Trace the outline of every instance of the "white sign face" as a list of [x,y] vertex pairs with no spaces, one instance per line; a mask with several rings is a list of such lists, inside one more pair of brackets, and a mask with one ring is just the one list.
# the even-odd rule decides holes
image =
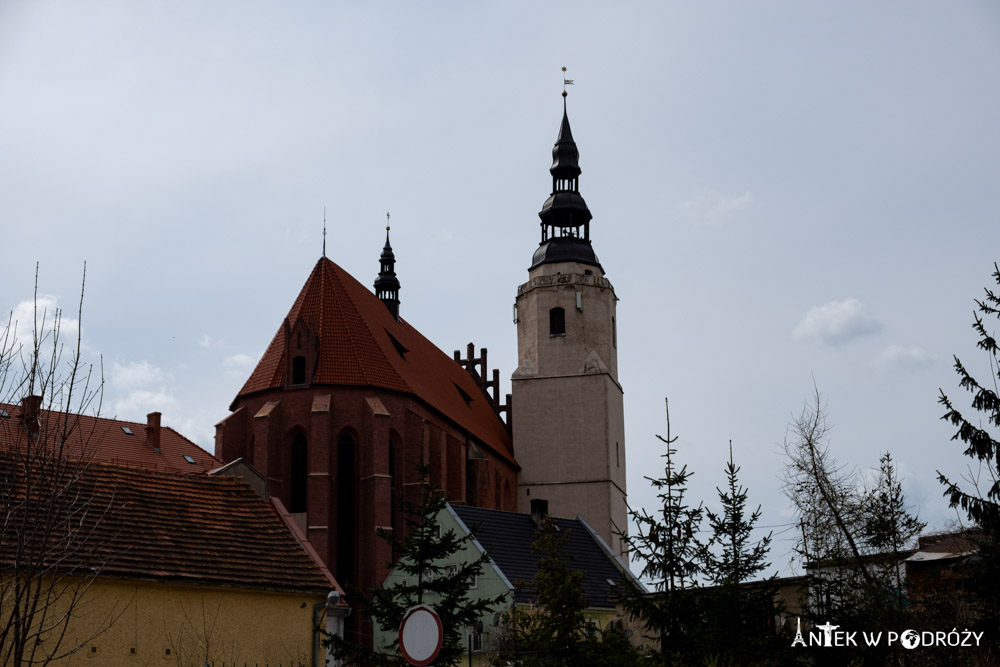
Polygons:
[[420,666],[430,664],[440,651],[443,639],[443,631],[440,619],[433,609],[424,605],[419,605],[410,609],[404,617],[399,630],[399,645],[404,658],[412,664]]

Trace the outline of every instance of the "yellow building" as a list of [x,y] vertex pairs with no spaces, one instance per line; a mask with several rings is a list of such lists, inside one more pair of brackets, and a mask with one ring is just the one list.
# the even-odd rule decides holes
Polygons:
[[316,626],[340,633],[349,608],[342,602],[343,593],[277,500],[266,500],[238,476],[203,474],[191,475],[53,459],[42,460],[7,451],[0,456],[4,525],[0,550],[0,589],[3,605],[0,615],[0,662],[9,666],[48,656],[70,655],[55,664],[105,666],[263,664],[288,666],[329,665]]

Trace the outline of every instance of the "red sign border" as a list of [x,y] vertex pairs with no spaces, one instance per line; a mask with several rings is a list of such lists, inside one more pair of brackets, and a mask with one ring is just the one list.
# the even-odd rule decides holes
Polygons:
[[[418,667],[424,667],[431,664],[437,657],[443,645],[443,626],[439,616],[432,608],[426,605],[420,604],[410,608],[404,616],[400,624],[398,635],[398,639],[400,650],[403,656],[409,663]],[[407,621],[416,611],[424,610],[430,613],[435,621],[438,629],[438,634],[436,646],[431,655],[424,660],[417,660],[409,655],[403,642],[403,632]]]

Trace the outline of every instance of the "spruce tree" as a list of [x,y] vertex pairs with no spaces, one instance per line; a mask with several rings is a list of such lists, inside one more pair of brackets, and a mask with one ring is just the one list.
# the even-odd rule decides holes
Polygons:
[[[992,427],[1000,427],[1000,399],[996,384],[1000,376],[1000,352],[996,339],[986,328],[984,317],[1000,319],[1000,296],[986,287],[984,300],[975,300],[977,308],[973,313],[974,321],[972,326],[979,336],[977,346],[987,354],[991,378],[983,384],[977,381],[956,355],[953,365],[960,378],[959,386],[972,394],[971,407],[983,415],[973,423],[957,409],[948,396],[940,389],[939,401],[947,410],[942,419],[949,422],[958,429],[951,439],[963,441],[967,446],[963,454],[976,460],[987,469],[985,476],[976,475],[976,479],[986,479],[990,486],[982,490],[977,484],[970,494],[939,471],[939,481],[946,487],[944,495],[948,498],[951,507],[960,506],[974,522],[994,535],[1000,533],[1000,450],[1000,441],[983,427],[982,418]],[[1000,268],[995,262],[993,278],[1000,286]]]
[[[938,400],[948,410],[941,418],[958,428],[951,440],[960,440],[967,445],[963,455],[977,461],[978,471],[972,471],[966,480],[973,488],[968,492],[939,471],[939,480],[945,487],[944,495],[952,507],[960,507],[982,532],[975,536],[978,552],[968,565],[967,575],[971,582],[966,587],[975,597],[972,613],[976,627],[987,630],[994,638],[990,645],[993,651],[1000,652],[1000,640],[995,639],[995,631],[1000,623],[1000,439],[987,428],[1000,429],[1000,350],[994,333],[988,332],[986,321],[995,318],[1000,321],[1000,295],[985,287],[985,299],[975,301],[974,321],[972,325],[978,336],[977,347],[984,351],[989,369],[989,379],[981,384],[966,368],[956,355],[954,367],[960,378],[958,385],[972,395],[971,408],[980,414],[977,418],[961,413],[942,389]],[[1000,267],[994,262],[993,280],[1000,286]],[[978,485],[985,479],[985,488]]]
[[591,625],[585,614],[587,603],[583,592],[584,572],[573,568],[573,557],[567,548],[570,531],[560,531],[547,519],[537,532],[531,550],[540,557],[537,571],[530,582],[518,582],[518,585],[531,591],[536,598],[532,608],[524,610],[515,608],[504,615],[504,634],[497,646],[492,664],[523,667],[546,667],[550,665],[601,665],[605,667],[635,667],[646,664],[639,652],[617,628],[609,628],[600,633]]
[[883,589],[890,594],[889,611],[902,612],[907,605],[903,575],[898,565],[902,558],[902,552],[912,545],[926,524],[909,512],[891,454],[887,452],[881,457],[877,481],[873,488],[866,493],[862,534],[865,541],[875,553],[892,554],[891,562],[887,562],[880,568],[875,569],[876,574],[880,577]]
[[520,588],[529,590],[536,596],[533,608],[529,610],[514,609],[505,615],[503,626],[508,633],[498,657],[503,664],[511,663],[528,667],[556,664],[574,665],[579,663],[581,644],[586,638],[587,623],[584,613],[587,605],[583,595],[584,572],[570,568],[570,556],[565,552],[569,533],[557,531],[552,523],[546,519],[536,534],[531,550],[540,556],[537,571],[530,582],[516,582]]
[[[455,556],[467,548],[474,551],[472,535],[459,535],[453,530],[439,531],[435,519],[445,508],[447,501],[443,493],[430,484],[430,466],[420,465],[417,470],[421,480],[419,502],[402,499],[398,504],[407,530],[401,540],[388,532],[380,532],[379,536],[390,543],[400,558],[394,567],[406,577],[379,585],[367,592],[348,586],[347,599],[356,612],[384,630],[396,631],[409,608],[422,603],[432,607],[440,618],[444,635],[442,647],[434,664],[440,666],[455,665],[460,662],[466,649],[466,632],[484,615],[500,607],[507,596],[474,599],[469,596],[471,583],[491,560],[486,553],[457,566],[457,570],[446,573],[447,564],[457,562]],[[381,666],[410,664],[401,656],[397,637],[385,648],[373,650],[338,635],[327,635],[323,643],[330,647],[335,656],[349,665]]]
[[754,543],[751,538],[754,527],[761,515],[760,505],[749,514],[747,508],[748,490],[737,481],[740,468],[735,465],[730,440],[729,459],[726,465],[726,489],[716,488],[723,511],[719,514],[707,509],[707,518],[713,534],[703,552],[703,575],[713,586],[702,595],[705,618],[705,639],[709,651],[715,655],[717,664],[743,665],[773,663],[775,656],[788,643],[776,635],[770,621],[775,611],[776,573],[768,579],[747,584],[769,567],[768,556],[771,538],[770,533]]
[[666,446],[664,474],[658,478],[645,477],[656,491],[660,506],[654,514],[644,508],[628,510],[636,529],[636,533],[623,536],[634,558],[642,567],[640,576],[653,590],[648,594],[633,587],[623,594],[622,604],[626,611],[642,622],[651,638],[659,643],[664,664],[691,664],[699,650],[699,638],[703,628],[696,605],[697,577],[701,570],[702,547],[697,538],[703,511],[702,506],[690,507],[685,500],[688,480],[691,475],[686,466],[678,467],[675,459],[676,451],[672,446],[678,439],[671,435],[669,405],[666,400],[667,436],[655,436]]

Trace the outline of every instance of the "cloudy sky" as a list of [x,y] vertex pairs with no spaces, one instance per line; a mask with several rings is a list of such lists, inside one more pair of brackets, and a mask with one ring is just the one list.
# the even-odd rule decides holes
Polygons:
[[387,211],[391,211],[404,317],[448,353],[474,340],[508,379],[517,362],[511,305],[539,239],[537,212],[548,193],[550,153],[561,115],[561,65],[570,68],[570,117],[581,154],[581,190],[593,213],[593,245],[619,296],[620,372],[625,394],[630,499],[638,505],[651,503],[643,475],[662,469],[655,434],[664,432],[663,398],[669,397],[680,460],[695,472],[690,495],[713,504],[730,438],[746,485],[776,534],[775,567],[787,574],[795,526],[779,489],[786,426],[818,386],[833,427],[829,445],[842,464],[865,471],[888,449],[898,460],[910,501],[935,529],[956,518],[942,499],[935,469],[957,476],[966,466],[936,403],[939,386],[955,393],[952,353],[983,375],[988,372],[970,327],[972,306],[999,258],[1000,184],[1000,6],[993,2],[548,2],[64,2],[0,1],[0,224],[6,240],[0,268],[0,308],[28,324],[36,262],[41,305],[66,309],[67,331],[74,330],[83,264],[88,263],[82,330],[86,357],[105,368],[104,414],[142,421],[149,410],[211,451],[213,432],[321,254],[323,209],[327,208],[327,255],[366,284],[375,278]]

